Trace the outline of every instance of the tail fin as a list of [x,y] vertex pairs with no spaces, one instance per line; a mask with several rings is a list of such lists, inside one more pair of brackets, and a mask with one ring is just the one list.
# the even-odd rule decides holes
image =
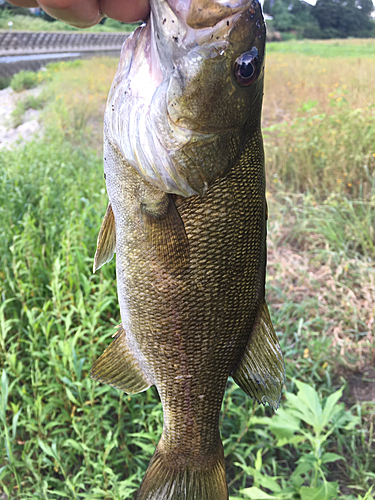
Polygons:
[[187,463],[183,466],[179,465],[180,460],[176,460],[173,454],[165,454],[160,449],[160,442],[156,449],[148,467],[139,491],[135,500],[228,500],[228,491],[225,473],[225,467],[222,443],[220,441],[220,446],[219,453],[210,457],[203,466],[198,460]]

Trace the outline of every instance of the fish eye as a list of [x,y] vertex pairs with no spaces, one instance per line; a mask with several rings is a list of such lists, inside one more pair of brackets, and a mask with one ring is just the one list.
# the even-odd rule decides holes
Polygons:
[[236,60],[234,66],[234,74],[237,81],[241,86],[248,86],[255,81],[259,74],[260,63],[258,55],[258,51],[254,46],[251,50],[240,55]]

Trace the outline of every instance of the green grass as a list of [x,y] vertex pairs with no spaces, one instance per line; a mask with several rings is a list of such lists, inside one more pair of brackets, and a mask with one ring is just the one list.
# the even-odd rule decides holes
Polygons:
[[320,40],[315,41],[309,40],[292,40],[279,42],[272,42],[267,45],[267,54],[281,53],[290,54],[301,54],[314,57],[318,56],[326,58],[337,57],[345,57],[375,58],[375,39],[345,39],[324,41]]
[[[46,137],[11,151],[2,151],[0,158],[0,364],[3,370],[0,400],[0,487],[10,499],[131,499],[139,484],[162,430],[162,409],[154,388],[131,398],[112,388],[92,382],[87,374],[120,322],[116,293],[114,263],[108,264],[95,275],[91,275],[96,238],[107,203],[101,157],[101,123],[105,98],[117,63],[112,59],[85,61],[81,65],[58,64],[49,66],[41,103]],[[255,498],[340,500],[373,500],[375,479],[375,439],[374,432],[375,390],[368,367],[374,365],[373,319],[375,310],[374,260],[375,194],[372,108],[354,114],[358,102],[350,101],[344,107],[325,104],[325,91],[308,105],[308,90],[300,86],[293,102],[277,89],[284,60],[270,55],[267,63],[270,69],[265,100],[266,150],[269,166],[268,193],[270,214],[267,298],[286,361],[287,383],[280,410],[275,414],[268,408],[255,404],[230,380],[223,402],[221,424],[231,499]],[[292,114],[289,120],[273,119],[266,100],[273,102],[274,91],[280,106]],[[301,71],[303,78],[314,78],[315,68],[313,61]],[[352,385],[353,374],[363,374],[360,386]],[[336,131],[335,141],[331,141],[330,129]],[[325,118],[313,118],[325,111]],[[355,398],[364,389],[363,398]]]
[[[19,92],[30,89],[34,88],[41,83],[49,78],[50,74],[48,71],[41,71],[37,72],[29,71],[22,70],[14,75],[11,79],[9,85],[15,92]],[[78,63],[79,66],[80,62],[79,59],[78,61],[72,61]],[[67,63],[71,64],[72,62]]]

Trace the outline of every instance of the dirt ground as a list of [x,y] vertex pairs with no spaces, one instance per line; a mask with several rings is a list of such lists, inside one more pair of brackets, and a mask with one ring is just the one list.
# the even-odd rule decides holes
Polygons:
[[[358,402],[361,403],[370,402],[373,406],[375,403],[375,367],[367,365],[360,370],[352,370],[342,367],[339,371],[340,376],[344,378],[347,382],[347,390],[344,395],[343,399],[347,407],[351,407]],[[375,408],[371,415],[371,419],[375,420]]]

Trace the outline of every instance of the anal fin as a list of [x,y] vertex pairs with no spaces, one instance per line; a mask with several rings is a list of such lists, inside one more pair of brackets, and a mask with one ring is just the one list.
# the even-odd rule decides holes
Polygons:
[[232,374],[234,381],[251,397],[262,404],[269,403],[275,410],[279,406],[282,388],[285,380],[285,367],[282,352],[275,332],[273,327],[266,302],[265,300],[261,307],[248,343],[241,361],[235,370]]
[[153,385],[144,374],[141,369],[138,362],[129,349],[127,344],[125,331],[121,325],[112,342],[109,346],[97,360],[94,364],[90,372],[90,377],[94,380],[110,385],[129,394],[135,394],[144,391]]
[[169,272],[182,272],[189,264],[189,244],[184,225],[171,194],[165,194],[161,199],[154,203],[141,203],[141,217],[143,229],[147,239],[156,252],[157,257],[166,267]]
[[94,273],[101,267],[112,259],[116,248],[116,239],[115,220],[111,205],[109,202],[98,237],[97,242],[97,249],[95,254],[94,261],[93,271]]

